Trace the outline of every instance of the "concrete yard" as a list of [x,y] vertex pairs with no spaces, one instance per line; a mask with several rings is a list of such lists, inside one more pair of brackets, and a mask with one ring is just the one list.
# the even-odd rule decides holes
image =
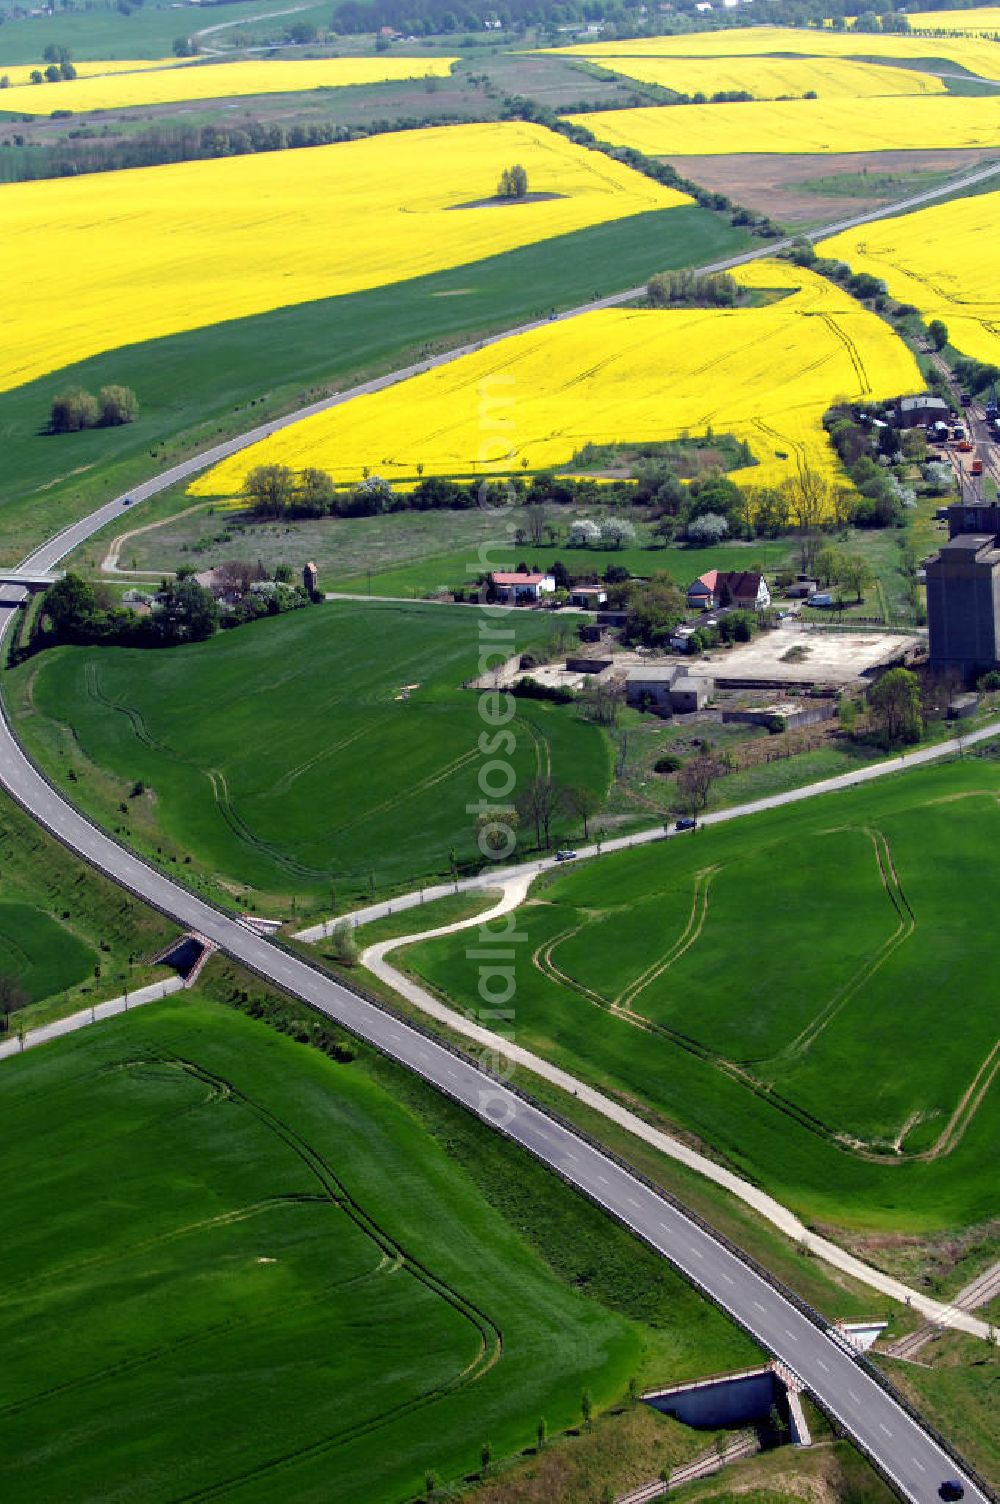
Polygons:
[[772,632],[764,632],[751,643],[726,651],[718,651],[698,660],[690,671],[708,673],[719,687],[755,684],[767,685],[846,684],[856,680],[872,669],[907,660],[922,644],[921,637],[878,631],[817,631],[798,624],[786,623]]

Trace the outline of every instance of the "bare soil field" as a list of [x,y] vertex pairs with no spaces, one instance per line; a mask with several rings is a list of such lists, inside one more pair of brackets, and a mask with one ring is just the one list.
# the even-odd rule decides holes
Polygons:
[[[668,159],[680,174],[712,190],[725,193],[740,204],[790,226],[807,225],[857,213],[891,201],[918,187],[933,186],[933,182],[996,156],[996,150],[939,150],[804,155],[738,154],[723,156],[674,156]],[[873,180],[870,185],[852,181],[867,176]],[[842,179],[842,190],[836,186],[835,179]]]

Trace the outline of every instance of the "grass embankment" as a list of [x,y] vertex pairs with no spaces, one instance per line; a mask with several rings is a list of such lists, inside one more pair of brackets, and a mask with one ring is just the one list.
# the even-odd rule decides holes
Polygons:
[[0,797],[0,869],[3,879],[3,902],[0,906],[0,974],[14,978],[29,1000],[11,1016],[11,1028],[30,1028],[123,991],[126,986],[133,990],[167,970],[149,967],[146,961],[175,931],[171,924],[73,857],[32,822],[5,794]]
[[918,1364],[880,1360],[885,1373],[990,1481],[1000,1479],[1000,1436],[996,1420],[1000,1406],[1000,1358],[995,1348],[992,1352],[973,1339],[957,1334],[946,1334],[921,1351]]
[[[0,490],[4,562],[13,562],[66,523],[190,453],[318,397],[332,385],[344,387],[486,333],[641,282],[656,271],[710,261],[745,248],[750,237],[710,211],[684,206],[633,216],[443,272],[362,293],[324,300],[120,349],[62,369],[0,396],[0,420],[5,436],[5,464]],[[57,437],[44,433],[53,394],[73,384],[95,391],[112,382],[132,387],[142,408],[135,424]]]
[[[336,1470],[338,1500],[375,1504],[417,1494],[428,1468],[450,1481],[476,1470],[486,1438],[498,1459],[533,1442],[540,1414],[553,1434],[579,1423],[581,1392],[589,1387],[599,1410],[622,1395],[628,1379],[677,1378],[754,1361],[755,1348],[653,1255],[519,1151],[396,1067],[364,1050],[344,1065],[203,999],[158,1005],[28,1054],[6,1066],[3,1114],[12,1232],[4,1244],[4,1400],[14,1425],[0,1467],[7,1499],[105,1498],[110,1468],[150,1501],[235,1486],[246,1499],[311,1499]],[[663,1421],[665,1461],[692,1455],[704,1439]],[[209,990],[254,983],[216,963],[205,981]]]
[[[450,875],[452,849],[458,864],[481,862],[468,806],[479,800],[480,736],[485,729],[476,694],[460,686],[479,672],[480,644],[477,613],[432,607],[331,603],[219,635],[208,642],[172,650],[57,649],[29,660],[9,677],[21,734],[61,788],[120,836],[202,891],[299,917],[349,906]],[[519,700],[511,764],[520,782],[548,770],[561,784],[584,784],[603,795],[611,775],[605,735],[569,707]],[[519,650],[548,642],[553,623],[537,613],[490,619],[495,627],[509,621]],[[562,815],[555,836],[570,828]]]
[[[521,955],[516,1006],[518,1042],[694,1134],[813,1223],[837,1226],[865,1253],[864,1231],[912,1232],[928,1237],[984,1221],[992,1212],[987,1186],[1000,1102],[994,1085],[996,997],[988,943],[969,901],[993,868],[999,772],[991,761],[976,760],[918,772],[662,845],[609,856],[547,881],[522,915],[530,944]],[[472,997],[473,974],[460,936],[419,945],[406,953],[408,964],[460,1006]]]

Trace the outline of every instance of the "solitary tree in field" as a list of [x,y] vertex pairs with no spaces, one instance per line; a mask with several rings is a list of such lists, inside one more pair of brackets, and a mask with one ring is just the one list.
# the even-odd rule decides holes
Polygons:
[[537,1424],[536,1433],[537,1447],[539,1451],[543,1450],[546,1444],[548,1434],[546,1418],[540,1417]]
[[873,720],[888,745],[919,740],[923,728],[919,682],[915,674],[903,668],[896,668],[887,672],[869,689],[868,700]]
[[528,179],[526,171],[522,165],[516,163],[513,167],[503,169],[497,189],[497,197],[507,199],[516,199],[525,197],[528,191]]
[[592,1427],[593,1407],[592,1397],[589,1390],[585,1389],[582,1394],[581,1399],[581,1415],[585,1426],[589,1431]]

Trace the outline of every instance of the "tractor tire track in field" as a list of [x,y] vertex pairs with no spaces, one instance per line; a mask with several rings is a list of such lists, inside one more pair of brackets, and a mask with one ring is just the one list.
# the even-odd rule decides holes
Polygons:
[[472,1325],[478,1334],[477,1352],[455,1378],[355,1426],[242,1476],[213,1485],[190,1498],[211,1497],[263,1471],[364,1434],[477,1380],[497,1362],[502,1352],[502,1333],[495,1323],[456,1289],[413,1258],[354,1199],[326,1160],[282,1119],[204,1067],[176,1057],[144,1058],[125,1063],[121,1068],[142,1073],[151,1065],[180,1071],[209,1087],[209,1095],[199,1106],[224,1099],[248,1111],[287,1146],[319,1183],[318,1193],[277,1196],[143,1240],[110,1254],[104,1254],[49,1272],[48,1283],[96,1265],[111,1263],[136,1252],[156,1248],[208,1229],[230,1225],[279,1207],[322,1206],[344,1212],[378,1250],[378,1262],[370,1269],[324,1284],[291,1304],[285,1300],[274,1310],[257,1307],[253,1313],[202,1326],[196,1331],[65,1382],[33,1393],[0,1409],[0,1415],[11,1417],[48,1399],[80,1391],[133,1372],[227,1334],[262,1325],[280,1309],[283,1313],[319,1304],[333,1292],[364,1283],[381,1274],[408,1273]]
[[645,989],[655,981],[695,944],[702,934],[708,913],[709,889],[713,878],[721,868],[717,865],[696,872],[690,914],[684,931],[660,960],[655,962],[636,978],[614,1001],[614,1007],[618,1010],[630,1012],[634,1001]]
[[207,769],[178,753],[152,735],[141,711],[123,702],[112,699],[102,687],[97,666],[89,663],[85,668],[85,682],[88,695],[98,703],[124,716],[128,721],[136,738],[143,746],[208,779],[211,787],[215,808],[232,835],[255,854],[270,859],[280,868],[294,876],[306,878],[324,878],[329,875],[327,869],[311,867],[301,862],[282,849],[258,836],[236,809],[229,791],[225,774],[219,769]]
[[454,1287],[412,1256],[356,1201],[322,1155],[278,1115],[200,1065],[177,1057],[175,1064],[198,1079],[225,1085],[232,1100],[247,1109],[288,1146],[318,1183],[324,1200],[338,1207],[394,1264],[463,1318],[476,1331],[478,1352],[453,1379],[434,1385],[425,1392],[390,1407],[375,1417],[347,1425],[307,1445],[289,1450],[218,1482],[179,1497],[175,1504],[193,1504],[197,1500],[216,1499],[254,1479],[269,1478],[284,1467],[301,1462],[304,1458],[320,1456],[426,1407],[480,1379],[498,1362],[503,1350],[503,1332],[489,1316]]
[[401,792],[366,810],[354,819],[332,829],[331,834],[339,836],[343,835],[376,816],[387,813],[413,797],[431,789],[452,776],[471,761],[479,756],[478,748],[474,747],[443,767],[434,771],[418,783],[405,787]]
[[803,1056],[829,1024],[887,962],[895,952],[915,931],[916,919],[905,895],[894,865],[888,839],[881,830],[866,827],[865,831],[873,845],[883,890],[897,917],[896,929],[882,944],[854,973],[794,1039],[780,1051],[768,1058],[766,1063],[787,1063]]
[[316,755],[284,773],[273,786],[270,792],[271,796],[282,796],[288,793],[295,782],[322,762],[343,750],[362,737],[367,735],[376,726],[374,721],[362,725],[352,733],[337,742],[325,747]]
[[208,778],[212,789],[214,804],[221,818],[234,837],[257,855],[267,857],[280,868],[292,875],[307,878],[321,878],[329,876],[329,869],[312,867],[302,862],[283,849],[257,835],[236,808],[229,791],[225,774],[220,769],[201,768],[197,770]]

